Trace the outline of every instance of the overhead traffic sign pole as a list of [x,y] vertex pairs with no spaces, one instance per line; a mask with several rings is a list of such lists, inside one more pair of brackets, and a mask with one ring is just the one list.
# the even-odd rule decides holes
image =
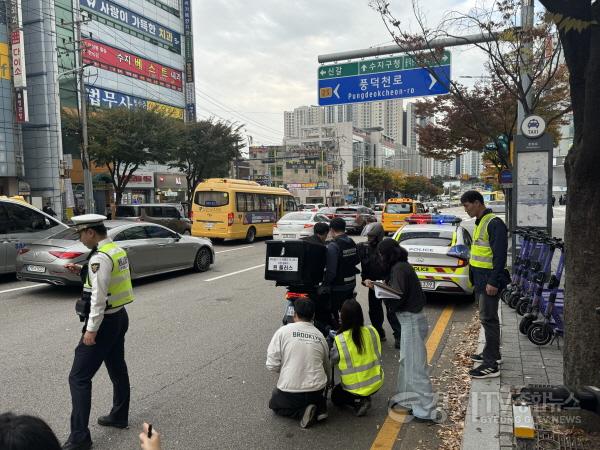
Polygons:
[[376,56],[407,52],[433,49],[487,42],[498,40],[501,34],[497,32],[491,33],[483,33],[459,37],[455,37],[435,39],[427,42],[420,42],[410,45],[403,46],[395,45],[376,47],[365,49],[347,51],[327,54],[318,56],[318,63],[327,63]]

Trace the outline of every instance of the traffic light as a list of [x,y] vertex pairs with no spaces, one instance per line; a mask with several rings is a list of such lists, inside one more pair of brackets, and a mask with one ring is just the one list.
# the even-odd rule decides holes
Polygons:
[[490,142],[485,145],[485,150],[490,152],[494,151],[498,152],[500,156],[502,156],[505,161],[508,161],[510,157],[509,150],[511,143],[507,134],[502,134],[498,136],[494,142]]

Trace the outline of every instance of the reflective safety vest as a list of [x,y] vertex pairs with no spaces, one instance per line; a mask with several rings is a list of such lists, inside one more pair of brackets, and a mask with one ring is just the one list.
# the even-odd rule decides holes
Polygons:
[[354,394],[362,396],[367,396],[372,394],[379,390],[383,383],[384,379],[384,373],[381,364],[381,343],[376,331],[372,326],[361,327],[361,333],[363,345],[363,353],[359,353],[357,348],[352,339],[352,330],[348,330],[335,336],[335,342],[340,358],[338,366],[341,376],[341,382],[343,389]]
[[493,254],[489,239],[488,226],[491,220],[497,217],[494,213],[488,213],[480,219],[479,224],[475,225],[473,240],[471,247],[470,265],[476,268],[489,269],[493,269]]
[[[127,304],[133,302],[134,298],[127,254],[123,249],[119,247],[114,242],[110,242],[103,245],[96,250],[100,253],[103,253],[110,257],[113,265],[108,290],[108,296],[106,301],[107,309],[116,308]],[[92,286],[89,277],[89,270],[83,290],[91,293]]]

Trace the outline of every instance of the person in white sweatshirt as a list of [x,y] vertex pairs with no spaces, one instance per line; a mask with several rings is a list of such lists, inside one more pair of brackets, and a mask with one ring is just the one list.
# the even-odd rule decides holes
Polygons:
[[279,378],[269,403],[269,408],[279,415],[300,419],[300,426],[305,429],[316,421],[327,419],[327,402],[324,392],[330,380],[329,348],[323,335],[312,323],[315,312],[315,304],[309,299],[299,299],[294,302],[295,311],[294,323],[283,326],[276,331],[268,347],[266,366],[268,370],[279,373]]

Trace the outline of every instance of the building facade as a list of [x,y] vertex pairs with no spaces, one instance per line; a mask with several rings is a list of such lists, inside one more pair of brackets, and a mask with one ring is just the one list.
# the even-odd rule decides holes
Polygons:
[[[0,5],[0,26],[0,51],[2,68],[0,109],[4,117],[4,127],[0,136],[0,194],[19,194],[26,190],[35,205],[50,203],[55,211],[83,205],[83,173],[80,158],[80,136],[66,134],[60,117],[63,111],[77,111],[81,101],[85,101],[89,109],[122,107],[151,109],[182,120],[195,120],[195,98],[192,33],[191,0],[1,0]],[[109,194],[100,192],[108,186],[104,167],[93,167],[96,210],[104,213],[104,204],[112,201]],[[20,51],[15,44],[15,28],[22,30],[23,51],[20,53],[25,83],[18,78],[14,62],[10,73],[6,68],[6,54]],[[84,69],[85,98],[80,99],[77,76],[82,65]],[[12,45],[8,44],[8,33],[12,33]]]

